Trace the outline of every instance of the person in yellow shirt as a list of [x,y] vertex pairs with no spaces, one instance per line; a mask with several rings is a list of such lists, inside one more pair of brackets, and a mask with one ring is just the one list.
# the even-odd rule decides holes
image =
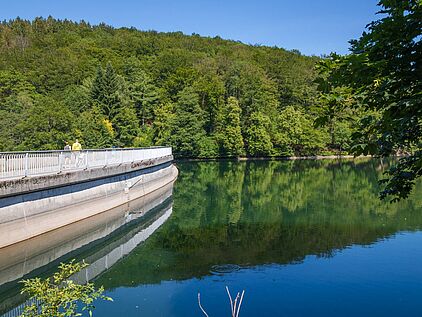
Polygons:
[[78,139],[76,139],[74,143],[72,145],[72,151],[80,151],[82,150],[82,146],[81,145],[78,141]]
[[82,146],[81,145],[78,141],[78,139],[76,139],[74,143],[72,145],[72,151],[74,152],[75,160],[75,165],[77,168],[80,164],[82,160],[82,158],[80,152],[82,150]]

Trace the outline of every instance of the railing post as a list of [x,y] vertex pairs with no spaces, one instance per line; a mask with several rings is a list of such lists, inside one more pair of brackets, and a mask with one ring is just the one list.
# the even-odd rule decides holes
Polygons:
[[57,172],[61,173],[62,172],[63,158],[63,152],[60,152],[59,155],[59,171]]
[[29,153],[25,153],[25,157],[24,170],[24,177],[27,177],[28,175],[28,169],[29,165],[28,167],[29,161]]
[[85,169],[88,169],[88,155],[89,151],[85,151]]
[[105,166],[109,165],[108,164],[108,153],[106,148],[105,153]]

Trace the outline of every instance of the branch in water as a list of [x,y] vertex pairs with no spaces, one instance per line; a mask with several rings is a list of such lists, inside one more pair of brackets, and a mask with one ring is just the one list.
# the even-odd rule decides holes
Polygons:
[[210,317],[209,316],[204,309],[201,304],[200,299],[200,294],[198,291],[198,303],[201,310],[206,317]]
[[[234,300],[233,302],[233,300],[230,292],[228,287],[226,285],[226,289],[230,302],[231,312],[231,316],[234,317],[239,317],[241,307],[245,291],[244,289],[241,294],[238,292]],[[206,317],[210,317],[209,316],[203,307],[202,307],[200,299],[200,294],[198,291],[198,303],[201,310]]]
[[238,317],[240,312],[240,308],[242,303],[245,291],[243,290],[241,294],[238,292],[235,298],[234,303],[233,301],[228,287],[226,285],[226,289],[230,302],[231,309],[232,315],[232,317]]

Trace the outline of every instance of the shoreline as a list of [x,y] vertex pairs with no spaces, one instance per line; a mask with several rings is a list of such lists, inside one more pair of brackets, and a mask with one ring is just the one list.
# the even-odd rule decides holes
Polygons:
[[[174,159],[175,162],[192,161],[239,161],[237,162],[246,161],[280,161],[303,160],[325,160],[323,159],[332,160],[338,159],[340,160],[344,159],[346,160],[363,159],[367,159],[376,158],[378,157],[367,155],[368,156],[338,155],[329,155],[325,156],[321,155],[317,155],[313,156],[300,156],[278,157],[229,157],[207,158],[182,158],[184,157]],[[393,157],[399,157],[398,155]]]

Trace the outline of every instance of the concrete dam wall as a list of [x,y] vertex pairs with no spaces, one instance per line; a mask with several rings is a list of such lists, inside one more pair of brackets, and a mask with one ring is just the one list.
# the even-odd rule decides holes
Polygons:
[[19,317],[23,311],[24,306],[28,304],[25,296],[21,295],[18,280],[30,278],[36,276],[45,276],[55,272],[59,262],[67,262],[73,259],[77,261],[85,261],[91,265],[80,274],[76,274],[73,279],[82,282],[92,278],[109,268],[145,240],[167,220],[172,211],[172,192],[174,181],[148,194],[137,198],[117,207],[91,217],[54,230],[27,240],[0,249],[0,317]]
[[[160,153],[156,153],[155,158],[153,149],[149,149],[149,157],[142,152],[144,156],[138,159],[132,155],[130,161],[124,162],[123,152],[120,156],[121,161],[115,164],[95,167],[42,174],[29,177],[21,177],[5,179],[0,179],[0,249],[9,246],[81,220],[86,219],[123,205],[147,195],[173,182],[177,178],[178,170],[172,163],[173,156],[160,148]],[[53,160],[49,157],[49,164]]]

